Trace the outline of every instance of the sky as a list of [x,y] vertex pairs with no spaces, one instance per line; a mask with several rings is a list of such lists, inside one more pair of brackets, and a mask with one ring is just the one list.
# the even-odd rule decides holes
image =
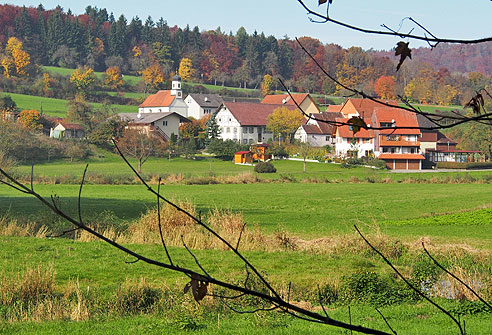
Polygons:
[[[359,46],[365,49],[388,50],[393,48],[401,38],[369,35],[357,32],[328,23],[312,23],[306,13],[297,0],[252,0],[242,1],[210,0],[206,1],[200,0],[176,1],[166,0],[155,1],[147,0],[130,1],[102,0],[96,1],[80,0],[64,0],[34,1],[27,0],[5,2],[14,5],[36,6],[42,3],[46,10],[60,5],[66,11],[70,8],[74,14],[83,14],[88,5],[106,9],[117,18],[123,13],[129,22],[136,15],[143,21],[150,15],[156,22],[161,16],[171,26],[185,27],[188,23],[191,28],[198,26],[201,31],[215,29],[220,26],[223,32],[236,32],[242,25],[250,34],[255,31],[281,38],[286,36],[290,38],[308,36],[319,39],[322,43],[334,43],[344,47]],[[371,29],[380,29],[381,23],[397,30],[403,18],[410,16],[438,37],[472,39],[489,36],[492,31],[492,0],[474,0],[470,3],[460,0],[414,0],[410,1],[382,0],[371,1],[365,0],[333,0],[330,10],[330,18]],[[305,4],[326,14],[326,5],[317,7],[318,0],[304,0]],[[404,22],[402,31],[407,32],[412,28],[408,20]],[[426,46],[422,43],[411,41],[410,47]]]

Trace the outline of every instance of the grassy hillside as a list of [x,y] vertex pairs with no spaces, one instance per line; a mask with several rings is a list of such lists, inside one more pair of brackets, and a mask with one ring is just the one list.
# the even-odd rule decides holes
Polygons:
[[[10,93],[5,92],[0,94],[6,95],[10,95],[17,105],[20,110],[24,110],[33,109],[40,111],[42,110],[47,116],[65,117],[67,108],[66,106],[68,101],[67,100],[43,97],[20,94]],[[116,111],[120,113],[135,113],[137,110],[137,106],[119,105],[113,105]],[[92,105],[98,107],[103,105],[100,103],[92,103]]]

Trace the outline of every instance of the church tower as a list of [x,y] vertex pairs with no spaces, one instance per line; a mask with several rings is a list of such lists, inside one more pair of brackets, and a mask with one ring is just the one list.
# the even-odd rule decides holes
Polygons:
[[171,96],[176,96],[176,98],[180,99],[184,98],[182,96],[181,82],[181,78],[177,73],[172,79],[172,83]]

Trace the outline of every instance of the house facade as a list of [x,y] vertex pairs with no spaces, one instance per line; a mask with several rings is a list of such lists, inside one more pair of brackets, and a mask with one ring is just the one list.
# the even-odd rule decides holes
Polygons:
[[55,127],[50,129],[50,137],[59,139],[64,138],[73,138],[80,139],[85,137],[85,131],[82,125],[77,123],[71,123],[64,121],[58,121],[55,125]]
[[185,98],[185,102],[188,107],[187,116],[198,120],[206,116],[209,116],[216,112],[218,108],[219,108],[223,101],[219,95],[215,94],[203,94],[191,93]]
[[119,117],[123,120],[128,122],[127,128],[132,129],[136,129],[150,136],[153,135],[164,141],[169,141],[173,135],[178,136],[179,134],[179,127],[182,122],[192,122],[180,114],[173,112],[167,112],[165,113],[149,113],[145,114],[129,113],[120,113]]
[[[374,156],[375,146],[375,137],[373,129],[361,129],[354,133],[352,127],[348,125],[344,125],[336,127],[336,135],[335,152],[338,157],[347,158],[358,158]],[[350,119],[344,118],[337,118],[336,122],[346,123]],[[365,119],[366,124],[370,124],[369,120]]]
[[[215,116],[216,122],[220,129],[220,138],[224,140],[230,139],[238,142],[242,144],[246,144],[263,143],[273,139],[273,133],[267,130],[266,126],[268,116],[274,112],[274,110],[280,107],[285,107],[285,105],[277,105],[253,103],[223,102]],[[296,110],[296,106],[287,106],[288,109]]]
[[341,117],[341,113],[335,112],[322,112],[324,113],[313,114],[309,115],[313,118],[308,119],[305,123],[298,128],[294,135],[294,138],[300,141],[316,147],[320,147],[328,145],[335,146],[336,138],[336,127],[332,124],[336,119]]
[[267,95],[264,98],[261,102],[263,104],[267,104],[284,105],[293,107],[297,107],[298,104],[303,112],[308,115],[311,114],[319,114],[320,111],[314,99],[307,92],[302,94],[291,94],[291,97],[289,94]]
[[162,113],[166,113],[173,112],[179,114],[184,117],[187,117],[188,111],[188,107],[183,98],[181,86],[181,76],[175,75],[172,79],[172,90],[161,90],[154,94],[147,97],[143,103],[139,105],[138,114]]
[[384,160],[389,169],[399,169],[422,170],[422,162],[425,158],[420,151],[420,140],[421,134],[416,116],[415,114],[401,109],[388,107],[380,107],[374,109],[371,122],[374,127],[384,129],[375,130],[375,153],[378,158]]

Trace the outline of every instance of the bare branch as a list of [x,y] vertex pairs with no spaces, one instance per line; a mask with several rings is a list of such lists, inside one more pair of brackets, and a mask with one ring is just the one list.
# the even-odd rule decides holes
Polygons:
[[376,308],[375,309],[379,314],[385,322],[388,327],[393,334],[396,335],[397,335],[397,333],[391,326],[385,317],[379,310],[380,309]]
[[78,197],[78,210],[79,222],[83,223],[81,212],[81,198],[82,190],[84,183],[86,175],[87,170],[88,168],[88,164],[86,164],[86,166],[84,170],[80,185]]
[[238,239],[235,250],[237,251],[238,250],[242,235],[244,230],[246,226],[246,222],[243,223],[245,224],[243,224],[239,234]]
[[[325,15],[312,10],[306,5],[305,5],[303,0],[298,0],[301,6],[306,10],[308,14],[318,18],[323,21],[314,21],[311,17],[310,20],[312,22],[317,22],[324,23],[328,22],[356,31],[369,34],[392,36],[399,36],[403,38],[407,38],[417,40],[434,43],[442,43],[465,44],[478,44],[492,41],[492,37],[481,38],[477,39],[462,39],[442,38],[438,38],[431,34],[432,37],[424,36],[408,33],[409,34],[395,32],[391,31],[385,31],[368,29],[349,24],[344,22],[333,19]],[[430,34],[426,29],[426,31]]]
[[190,255],[194,258],[195,262],[199,268],[203,271],[208,278],[212,278],[211,277],[207,272],[202,266],[195,255],[191,252],[191,251],[187,246],[185,242],[184,243],[183,235],[181,235],[181,238],[183,245]]
[[[171,265],[173,265],[173,262],[166,246],[163,235],[161,221],[160,201],[160,199],[158,195],[157,198],[157,207],[158,221],[158,225],[161,241],[162,245],[165,250],[167,257]],[[160,196],[161,177],[159,177],[158,186],[158,190],[157,192]]]
[[423,298],[429,302],[450,318],[454,322],[455,322],[459,329],[461,334],[464,335],[462,327],[459,321],[446,310],[438,304],[433,301],[417,288],[407,279],[403,276],[395,266],[390,262],[388,258],[384,256],[381,252],[370,243],[360,231],[356,225],[353,225],[355,229],[361,237],[372,250],[377,253],[394,272],[404,281],[406,285],[414,291]]
[[473,294],[484,304],[492,311],[492,306],[488,303],[474,290],[462,280],[454,274],[453,273],[449,271],[436,260],[429,252],[426,248],[423,241],[422,241],[422,245],[423,249],[427,255],[434,263],[436,265],[441,269],[468,289]]
[[66,230],[61,233],[58,235],[50,235],[46,237],[48,238],[58,238],[62,237],[67,234],[73,232],[80,230],[82,228],[73,228],[75,229]]

